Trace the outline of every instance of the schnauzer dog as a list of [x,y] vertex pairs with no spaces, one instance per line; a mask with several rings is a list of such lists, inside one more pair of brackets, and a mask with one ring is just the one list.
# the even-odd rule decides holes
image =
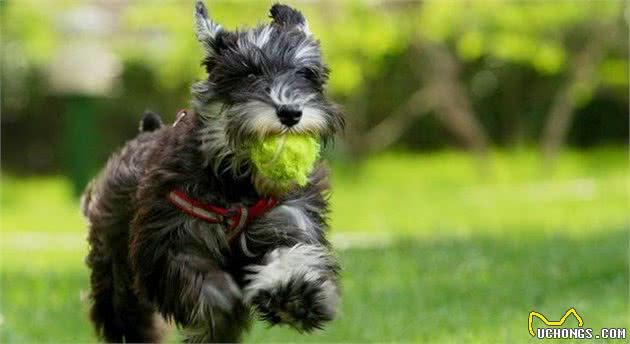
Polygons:
[[110,158],[103,170],[87,187],[82,200],[82,209],[90,224],[88,265],[91,270],[91,319],[100,338],[113,342],[156,342],[162,338],[163,319],[176,322],[190,342],[238,341],[249,325],[251,311],[272,324],[287,324],[304,333],[321,327],[334,317],[339,299],[338,265],[326,239],[328,204],[327,170],[318,162],[305,186],[279,192],[269,180],[262,182],[250,158],[248,143],[265,136],[286,133],[304,133],[328,142],[343,128],[344,121],[337,107],[326,99],[323,93],[329,71],[322,61],[319,43],[312,35],[303,14],[287,6],[276,4],[270,9],[271,23],[246,30],[228,31],[209,18],[205,6],[199,0],[194,10],[196,35],[205,53],[203,64],[209,77],[192,86],[192,110],[181,110],[174,125],[164,126],[156,114],[146,114],[140,125],[141,133]]

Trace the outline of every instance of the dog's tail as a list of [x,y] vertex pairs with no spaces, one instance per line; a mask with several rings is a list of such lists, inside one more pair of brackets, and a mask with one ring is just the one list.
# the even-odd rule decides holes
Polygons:
[[146,132],[151,132],[156,130],[162,127],[162,122],[159,114],[155,113],[151,111],[146,111],[143,116],[142,120],[140,121],[139,130],[141,133]]

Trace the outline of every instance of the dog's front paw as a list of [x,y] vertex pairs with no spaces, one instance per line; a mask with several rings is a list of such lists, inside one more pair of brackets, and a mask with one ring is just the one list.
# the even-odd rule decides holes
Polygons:
[[253,297],[252,302],[261,319],[265,320],[272,324],[288,324],[300,331],[308,332],[317,329],[323,328],[324,323],[333,319],[336,312],[338,297],[336,288],[333,282],[329,280],[309,280],[301,278],[296,278],[268,290],[261,290]]
[[323,327],[324,323],[333,319],[335,315],[339,297],[335,279],[336,266],[322,248],[318,246],[305,245],[292,248],[277,249],[268,255],[266,265],[259,265],[248,268],[254,273],[248,275],[249,284],[245,289],[245,301],[254,306],[261,318],[273,324],[288,324],[300,331],[309,331]]

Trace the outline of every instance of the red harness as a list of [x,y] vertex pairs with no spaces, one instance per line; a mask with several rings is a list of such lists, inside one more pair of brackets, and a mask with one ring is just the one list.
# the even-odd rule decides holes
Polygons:
[[[271,210],[279,202],[274,198],[262,198],[253,205],[249,207],[245,207],[240,205],[229,208],[224,208],[208,204],[204,204],[190,197],[184,192],[180,190],[172,190],[168,196],[168,200],[182,211],[187,214],[213,224],[220,223],[224,225],[228,236],[228,242],[230,242],[240,234],[248,223]],[[179,110],[176,116],[176,120],[172,126],[176,126],[187,114],[187,110]]]
[[256,203],[249,207],[239,205],[229,208],[224,208],[208,204],[204,204],[190,197],[182,191],[178,190],[172,190],[168,196],[168,200],[185,213],[209,223],[219,223],[224,224],[228,235],[228,242],[230,242],[240,234],[248,223],[271,210],[279,202],[274,198],[261,198]]

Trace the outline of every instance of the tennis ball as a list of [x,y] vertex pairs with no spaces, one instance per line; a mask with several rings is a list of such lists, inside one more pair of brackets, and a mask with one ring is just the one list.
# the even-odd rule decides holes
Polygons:
[[263,139],[252,144],[251,151],[251,159],[260,175],[278,186],[287,188],[294,183],[300,186],[306,185],[309,176],[319,155],[320,147],[318,140],[316,138],[304,135],[295,135],[287,134],[279,136],[270,136]]

